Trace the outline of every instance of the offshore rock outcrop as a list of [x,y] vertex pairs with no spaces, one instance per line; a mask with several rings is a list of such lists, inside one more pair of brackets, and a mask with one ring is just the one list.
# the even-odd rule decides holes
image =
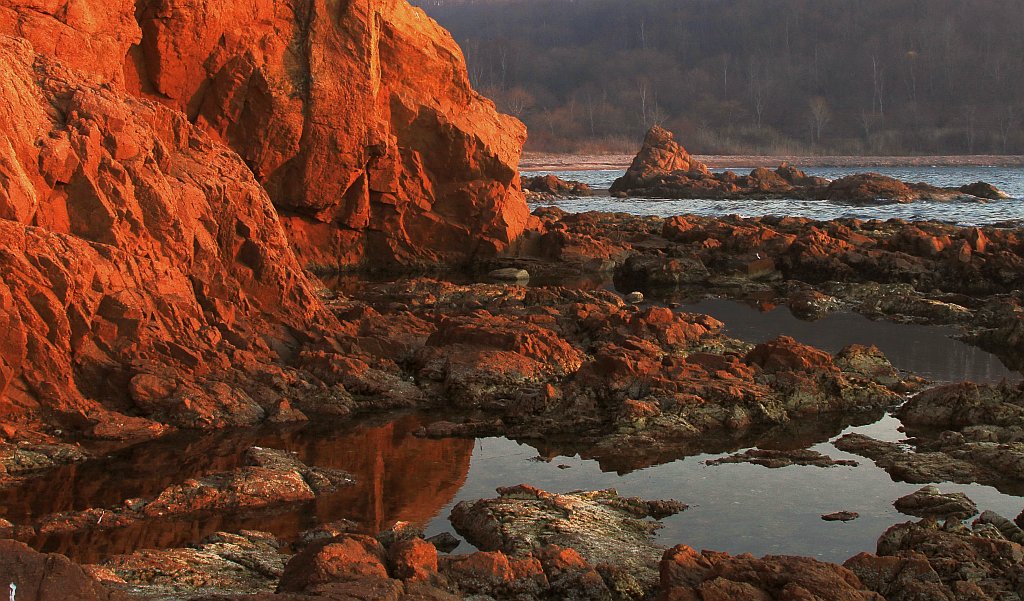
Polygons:
[[403,0],[324,3],[312,0],[262,1],[240,4],[224,0],[160,0],[35,4],[9,0],[0,9],[0,32],[29,38],[40,53],[56,55],[64,64],[185,113],[191,121],[238,153],[281,211],[291,239],[305,265],[331,270],[357,264],[378,267],[392,263],[431,263],[463,260],[475,254],[493,254],[507,246],[523,230],[528,216],[516,169],[526,130],[516,119],[497,114],[492,103],[471,90],[461,51],[445,30]]
[[612,195],[623,197],[637,196],[655,198],[704,199],[760,199],[783,198],[814,199],[853,204],[885,204],[921,201],[994,200],[1010,197],[990,184],[979,182],[955,188],[942,188],[920,183],[905,183],[894,178],[874,173],[855,174],[834,181],[809,175],[785,163],[773,171],[763,167],[755,168],[749,175],[740,176],[732,172],[712,173],[707,166],[693,157],[673,139],[672,133],[656,125],[647,133],[643,145],[625,174],[613,182],[610,191]]

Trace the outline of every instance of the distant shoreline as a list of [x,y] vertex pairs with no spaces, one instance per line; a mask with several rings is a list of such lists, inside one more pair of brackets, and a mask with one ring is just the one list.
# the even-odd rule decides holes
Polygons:
[[[1014,155],[902,156],[768,156],[746,155],[693,155],[712,168],[775,167],[785,162],[800,168],[811,167],[856,167],[860,168],[883,167],[924,167],[931,166],[954,167],[989,166],[1004,167],[1024,167],[1024,156]],[[593,155],[532,153],[527,151],[520,162],[520,170],[525,172],[536,171],[577,171],[626,169],[633,159],[633,155],[615,154]]]

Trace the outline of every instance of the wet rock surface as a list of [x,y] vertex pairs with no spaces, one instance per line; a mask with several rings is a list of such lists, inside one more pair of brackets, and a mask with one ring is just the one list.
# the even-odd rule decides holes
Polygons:
[[950,518],[964,519],[977,514],[977,507],[972,500],[962,493],[951,493],[943,494],[935,486],[927,486],[915,492],[895,500],[894,505],[898,511],[905,514],[919,517]]
[[1024,476],[1024,385],[981,385],[970,382],[939,386],[919,393],[897,411],[897,415],[906,426],[913,446],[878,441],[859,434],[850,434],[838,440],[836,446],[846,451],[870,457],[895,478],[920,483],[951,481],[964,483],[979,482],[1001,487],[1018,485]]
[[613,490],[554,494],[524,485],[499,489],[500,498],[461,503],[453,509],[451,519],[458,532],[479,549],[519,556],[528,554],[546,545],[556,545],[576,549],[589,563],[611,565],[620,581],[616,586],[624,590],[648,590],[656,576],[661,550],[652,541],[652,535],[659,525],[647,517],[664,517],[685,510],[686,506],[676,501],[653,501],[621,497]]
[[629,197],[688,199],[748,199],[753,200],[779,198],[814,199],[861,205],[903,203],[918,201],[984,201],[1010,198],[1004,192],[985,182],[964,185],[958,188],[942,188],[920,183],[907,183],[875,173],[854,174],[834,181],[810,176],[790,165],[784,164],[773,170],[762,167],[754,169],[749,175],[741,176],[730,171],[713,173],[675,141],[670,131],[655,126],[648,131],[642,147],[625,174],[613,183],[610,191],[614,196]]
[[888,600],[932,599],[949,600],[988,599],[1012,599],[1017,597],[1024,549],[1001,531],[1018,538],[1019,529],[1007,520],[991,512],[986,512],[970,526],[957,520],[909,522],[893,526],[879,538],[877,555],[861,554],[848,560],[844,565],[858,575],[869,588],[885,595]]

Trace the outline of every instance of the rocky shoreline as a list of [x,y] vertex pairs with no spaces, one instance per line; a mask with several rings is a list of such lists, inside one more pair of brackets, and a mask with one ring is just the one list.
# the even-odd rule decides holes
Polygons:
[[[806,557],[737,555],[655,544],[657,522],[707,499],[642,499],[607,490],[553,491],[508,481],[493,498],[463,500],[452,511],[452,524],[474,551],[450,534],[425,539],[419,529],[462,487],[478,436],[499,436],[548,446],[559,440],[606,468],[627,471],[712,451],[768,468],[847,469],[861,460],[834,458],[807,447],[890,412],[902,419],[908,439],[899,443],[850,432],[835,442],[907,483],[982,482],[1004,491],[1024,485],[1024,384],[935,383],[896,368],[878,348],[858,343],[828,352],[782,335],[754,343],[728,334],[721,320],[681,309],[682,302],[711,296],[785,306],[806,321],[845,310],[894,321],[948,325],[1019,372],[1024,360],[1024,231],[1010,223],[979,227],[853,219],[649,217],[527,208],[523,187],[542,197],[585,194],[586,188],[552,178],[522,180],[517,167],[526,129],[472,89],[461,52],[449,34],[404,0],[228,3],[215,0],[9,2],[0,7],[0,338],[0,574],[16,601],[148,599],[355,600],[806,600],[1016,599],[1024,576],[1023,519],[981,512],[972,501],[931,487],[895,500],[900,511],[925,518],[889,528],[872,554],[857,555],[842,566]],[[826,183],[789,166],[714,176],[661,130],[655,130],[614,193],[742,198],[821,197],[839,202],[1000,201],[1000,191],[981,183],[945,190],[872,176]],[[335,438],[334,427],[360,415],[386,421],[351,439]],[[387,418],[401,409],[431,414],[421,422]],[[845,523],[857,514],[840,510],[821,517]],[[317,521],[342,507],[355,519]],[[328,286],[326,276],[348,273],[356,280]]]
[[[894,222],[815,222],[799,219],[649,218],[604,214],[571,215],[538,208],[516,256],[480,262],[474,280],[501,266],[525,270],[538,279],[588,271],[658,302],[630,302],[611,290],[405,276],[319,294],[338,323],[345,347],[299,358],[314,393],[290,399],[274,419],[301,420],[410,407],[442,409],[448,418],[428,424],[417,434],[436,439],[500,435],[529,440],[567,436],[589,456],[644,457],[672,456],[710,450],[722,436],[734,442],[719,447],[754,446],[759,432],[831,415],[842,425],[864,411],[895,410],[909,430],[911,448],[848,434],[835,445],[871,460],[901,481],[929,483],[949,480],[1011,486],[1024,477],[1018,454],[1024,415],[1021,387],[959,384],[933,388],[914,375],[897,371],[876,348],[852,346],[832,355],[783,337],[756,345],[725,336],[717,319],[669,309],[673,298],[713,295],[786,304],[805,320],[850,308],[880,319],[957,325],[971,341],[996,341],[1002,357],[1020,357],[1020,341],[1002,334],[1020,329],[1021,238],[1016,229]],[[802,589],[821,599],[909,599],[926,589],[936,599],[1000,598],[1015,569],[990,553],[1017,553],[1013,524],[990,515],[964,526],[962,504],[913,502],[951,512],[895,528],[881,538],[877,556],[855,556],[843,567],[806,558],[731,556],[679,547],[665,551],[649,546],[643,568],[615,565],[615,557],[638,557],[632,546],[650,538],[620,544],[604,533],[600,554],[585,540],[565,536],[577,526],[554,527],[555,536],[527,532],[552,520],[540,513],[556,511],[581,519],[591,510],[571,509],[580,503],[597,503],[596,523],[617,532],[650,532],[656,523],[642,514],[683,506],[619,499],[612,493],[585,493],[573,498],[520,486],[501,492],[501,511],[493,500],[465,506],[453,515],[457,527],[481,552],[446,556],[415,536],[377,540],[344,524],[288,540],[250,531],[216,533],[193,547],[143,551],[110,558],[85,573],[134,598],[223,598],[256,592],[268,598],[347,598],[444,599],[481,595],[496,599],[578,599],[705,598],[728,595],[782,600]],[[187,511],[234,512],[242,508],[219,491],[241,490],[253,472],[203,477],[154,495],[171,501],[125,500],[124,508],[95,508],[9,526],[9,536],[29,541],[32,530],[77,529],[95,534],[136,520],[160,518],[152,507],[187,507]],[[4,464],[12,483],[31,477],[51,465],[90,459],[76,447],[40,441],[13,446]],[[255,482],[274,505],[311,498],[300,489],[311,476],[288,461],[280,475],[260,474]],[[730,459],[766,465],[834,465],[826,455],[753,452]],[[945,563],[955,548],[977,553],[975,573],[951,573]],[[626,512],[620,526],[602,512]],[[601,529],[583,525],[584,535]]]

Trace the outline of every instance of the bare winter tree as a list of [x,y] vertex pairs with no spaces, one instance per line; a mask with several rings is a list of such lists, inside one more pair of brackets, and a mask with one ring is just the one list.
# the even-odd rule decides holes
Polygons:
[[824,128],[831,120],[831,112],[829,108],[827,100],[821,96],[814,96],[809,101],[809,105],[814,131],[816,142],[820,144]]

